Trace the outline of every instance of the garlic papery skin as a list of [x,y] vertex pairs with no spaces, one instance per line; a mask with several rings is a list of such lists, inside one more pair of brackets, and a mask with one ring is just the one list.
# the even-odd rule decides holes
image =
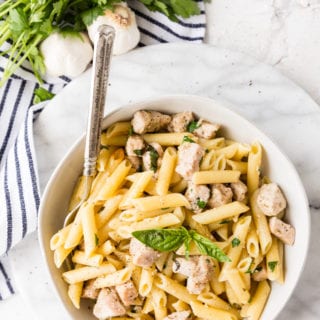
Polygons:
[[44,59],[47,74],[55,77],[64,75],[73,78],[85,71],[88,65],[92,61],[93,53],[93,49],[90,41],[88,37],[85,33],[79,33],[79,36],[71,34],[71,35],[55,32],[43,41],[40,46],[40,50]]
[[115,29],[115,38],[113,46],[113,55],[119,55],[125,53],[137,46],[140,40],[140,33],[137,26],[134,12],[124,3],[121,3],[114,6],[114,11],[106,10],[104,15],[97,18],[91,25],[87,27],[89,36],[92,42],[94,41],[94,38],[99,26],[105,24],[111,26]]

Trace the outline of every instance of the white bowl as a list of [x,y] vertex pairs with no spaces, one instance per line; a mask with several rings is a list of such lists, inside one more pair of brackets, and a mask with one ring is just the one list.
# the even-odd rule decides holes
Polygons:
[[[296,238],[293,247],[285,246],[285,281],[284,285],[272,284],[272,291],[262,316],[261,320],[270,320],[275,319],[290,297],[302,272],[308,250],[310,231],[310,216],[307,198],[301,181],[293,165],[272,141],[248,121],[211,99],[195,96],[178,95],[180,96],[169,96],[124,106],[114,111],[104,119],[103,126],[105,128],[118,121],[131,119],[134,112],[141,109],[150,109],[168,113],[175,113],[188,110],[192,111],[199,117],[222,124],[224,135],[238,141],[250,143],[257,140],[262,144],[264,150],[262,167],[264,174],[280,185],[288,201],[288,206],[286,218],[296,229]],[[87,305],[82,304],[80,310],[74,308],[67,295],[67,286],[61,277],[63,270],[55,267],[53,259],[53,254],[49,247],[50,238],[62,227],[70,197],[78,177],[82,171],[84,143],[83,136],[72,148],[56,169],[47,186],[41,202],[39,218],[39,237],[41,248],[50,277],[52,283],[65,309],[72,319],[83,320],[95,319]]]

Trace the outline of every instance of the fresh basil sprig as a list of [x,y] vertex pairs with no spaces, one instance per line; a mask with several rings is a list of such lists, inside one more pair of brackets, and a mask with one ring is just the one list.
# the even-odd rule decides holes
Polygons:
[[185,247],[186,257],[189,257],[190,247],[191,241],[194,241],[199,250],[202,254],[207,255],[221,262],[229,262],[231,261],[227,255],[217,246],[209,239],[201,235],[193,230],[188,230],[183,227],[176,229],[154,229],[135,231],[132,234],[134,237],[147,246],[152,248],[161,252],[174,251],[180,248],[184,243]]

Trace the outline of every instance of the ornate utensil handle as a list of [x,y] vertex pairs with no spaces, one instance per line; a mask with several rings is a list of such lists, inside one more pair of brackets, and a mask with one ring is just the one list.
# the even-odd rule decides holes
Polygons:
[[87,128],[85,146],[83,176],[94,176],[96,172],[96,162],[100,148],[101,126],[104,112],[105,102],[110,66],[110,62],[112,53],[112,49],[115,35],[115,31],[113,27],[105,25],[99,27],[94,43],[94,52],[91,88],[90,103]]

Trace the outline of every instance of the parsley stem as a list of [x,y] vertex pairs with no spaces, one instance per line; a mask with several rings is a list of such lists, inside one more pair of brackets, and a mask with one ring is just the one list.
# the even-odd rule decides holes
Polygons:
[[[11,10],[17,6],[24,2],[24,0],[21,0],[14,3],[10,5],[9,2],[11,1],[8,0],[6,1],[4,1],[4,3],[0,5],[0,10],[1,10],[0,14],[0,18],[1,18]],[[7,6],[5,5],[9,5],[6,9],[2,9],[6,7]]]
[[[3,74],[3,77],[0,82],[0,88],[10,77],[21,65],[26,59],[29,55],[37,46],[43,39],[43,35],[39,34],[40,35],[37,35],[33,41],[29,46],[27,50],[21,58],[17,64],[15,64],[9,63],[12,61],[8,61],[7,67],[8,66]],[[17,42],[15,46],[18,44]]]

